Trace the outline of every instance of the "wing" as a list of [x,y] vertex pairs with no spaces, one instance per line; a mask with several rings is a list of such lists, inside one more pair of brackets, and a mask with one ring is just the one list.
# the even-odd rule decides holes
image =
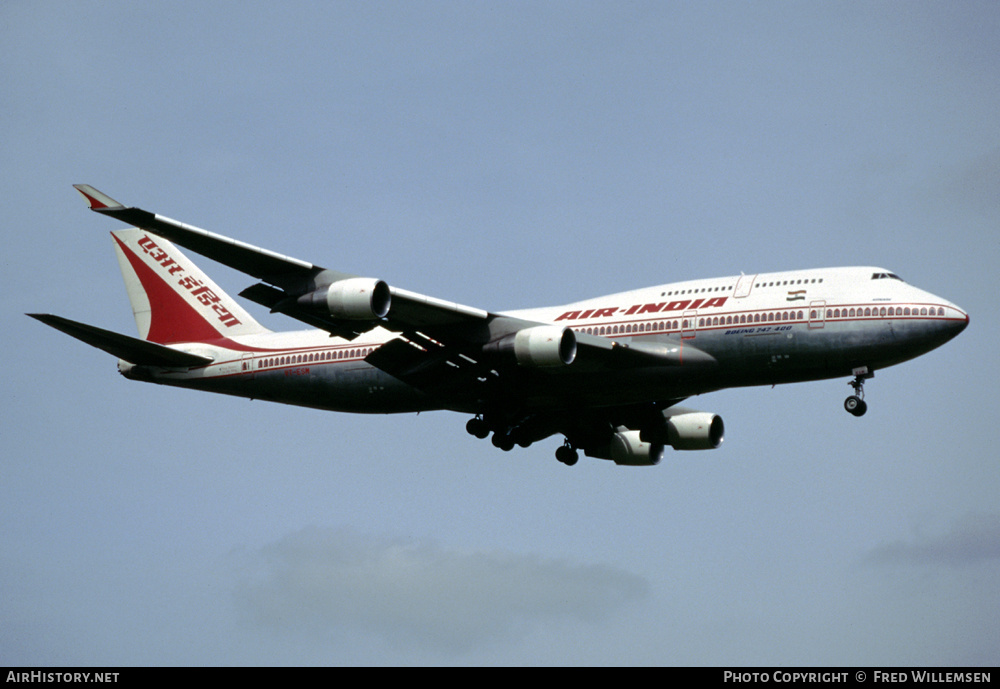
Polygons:
[[[201,229],[139,208],[127,207],[88,185],[74,185],[93,211],[146,230],[211,259],[262,280],[240,294],[244,297],[336,335],[352,337],[377,325],[396,331],[425,327],[442,332],[448,328],[467,329],[483,325],[491,316],[485,311],[387,286],[382,282],[328,269]],[[381,300],[385,306],[373,305],[371,297]],[[387,308],[389,299],[392,305],[391,318]]]
[[459,395],[473,405],[498,392],[510,378],[523,380],[525,370],[554,376],[567,371],[602,371],[610,369],[715,362],[711,357],[683,343],[627,346],[606,338],[575,332],[563,326],[536,322],[455,303],[389,286],[384,281],[332,270],[251,245],[138,208],[127,207],[88,185],[74,185],[94,212],[134,225],[260,280],[239,294],[250,300],[335,335],[350,339],[379,326],[399,336],[369,355],[369,363],[418,388],[447,397]]

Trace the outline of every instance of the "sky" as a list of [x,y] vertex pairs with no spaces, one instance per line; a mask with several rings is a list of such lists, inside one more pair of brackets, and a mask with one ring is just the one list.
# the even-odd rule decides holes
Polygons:
[[[994,433],[999,402],[996,303],[1000,257],[1000,6],[993,2],[286,2],[66,2],[9,0],[0,5],[0,182],[8,192],[0,279],[5,377],[0,442],[0,665],[997,665],[1000,661],[1000,471]],[[585,458],[572,469],[555,461],[556,438],[505,454],[465,433],[466,416],[447,412],[386,416],[336,414],[125,381],[110,357],[22,315],[52,313],[131,335],[136,328],[107,233],[120,225],[88,212],[71,183],[89,183],[120,201],[330,268],[383,279],[391,285],[494,311],[551,305],[678,280],[841,265],[880,265],[968,310],[972,325],[957,339],[919,359],[879,372],[865,387],[870,411],[860,420],[842,411],[848,379],[723,391],[691,399],[686,405],[724,416],[728,436],[718,451],[668,453],[657,467],[625,467]],[[235,294],[252,282],[237,272],[194,257],[222,288]],[[248,304],[249,311],[272,329],[298,329],[299,323]]]

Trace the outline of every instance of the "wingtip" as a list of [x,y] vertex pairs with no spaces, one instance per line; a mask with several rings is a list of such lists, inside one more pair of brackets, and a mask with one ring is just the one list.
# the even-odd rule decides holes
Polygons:
[[25,315],[52,327],[58,328],[60,322],[67,320],[53,314],[41,313],[26,313]]
[[123,208],[123,205],[89,185],[83,184],[74,184],[73,186],[85,199],[90,209],[97,211],[109,209]]

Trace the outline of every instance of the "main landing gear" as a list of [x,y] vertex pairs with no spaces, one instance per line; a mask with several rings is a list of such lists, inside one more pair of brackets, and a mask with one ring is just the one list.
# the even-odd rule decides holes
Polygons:
[[489,436],[490,428],[481,416],[477,416],[467,422],[466,429],[468,433],[480,439],[484,439]]
[[480,439],[485,439],[492,431],[493,435],[491,442],[494,446],[504,451],[510,451],[517,445],[528,447],[532,441],[516,428],[506,428],[498,429],[480,415],[467,421],[466,428],[468,433]]
[[[510,428],[495,428],[489,420],[480,415],[469,420],[466,425],[466,429],[469,434],[481,439],[488,438],[492,432],[492,445],[504,451],[511,451],[517,444],[524,448],[531,444],[532,439],[523,428],[516,427]],[[573,466],[578,462],[579,456],[575,447],[568,440],[556,450],[555,456],[558,461],[568,466]]]
[[861,367],[853,370],[855,378],[848,383],[854,390],[855,394],[847,398],[844,403],[845,410],[855,416],[859,417],[865,414],[867,410],[867,405],[864,399],[864,381],[874,377],[874,372],[870,372],[868,367]]
[[579,458],[578,454],[575,448],[567,441],[566,443],[558,448],[555,453],[556,459],[560,462],[568,466],[572,466],[576,464]]

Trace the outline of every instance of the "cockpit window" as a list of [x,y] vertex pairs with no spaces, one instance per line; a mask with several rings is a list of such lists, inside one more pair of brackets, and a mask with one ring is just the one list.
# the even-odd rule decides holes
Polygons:
[[903,282],[902,278],[897,275],[893,273],[873,273],[871,280],[884,279],[894,279]]

